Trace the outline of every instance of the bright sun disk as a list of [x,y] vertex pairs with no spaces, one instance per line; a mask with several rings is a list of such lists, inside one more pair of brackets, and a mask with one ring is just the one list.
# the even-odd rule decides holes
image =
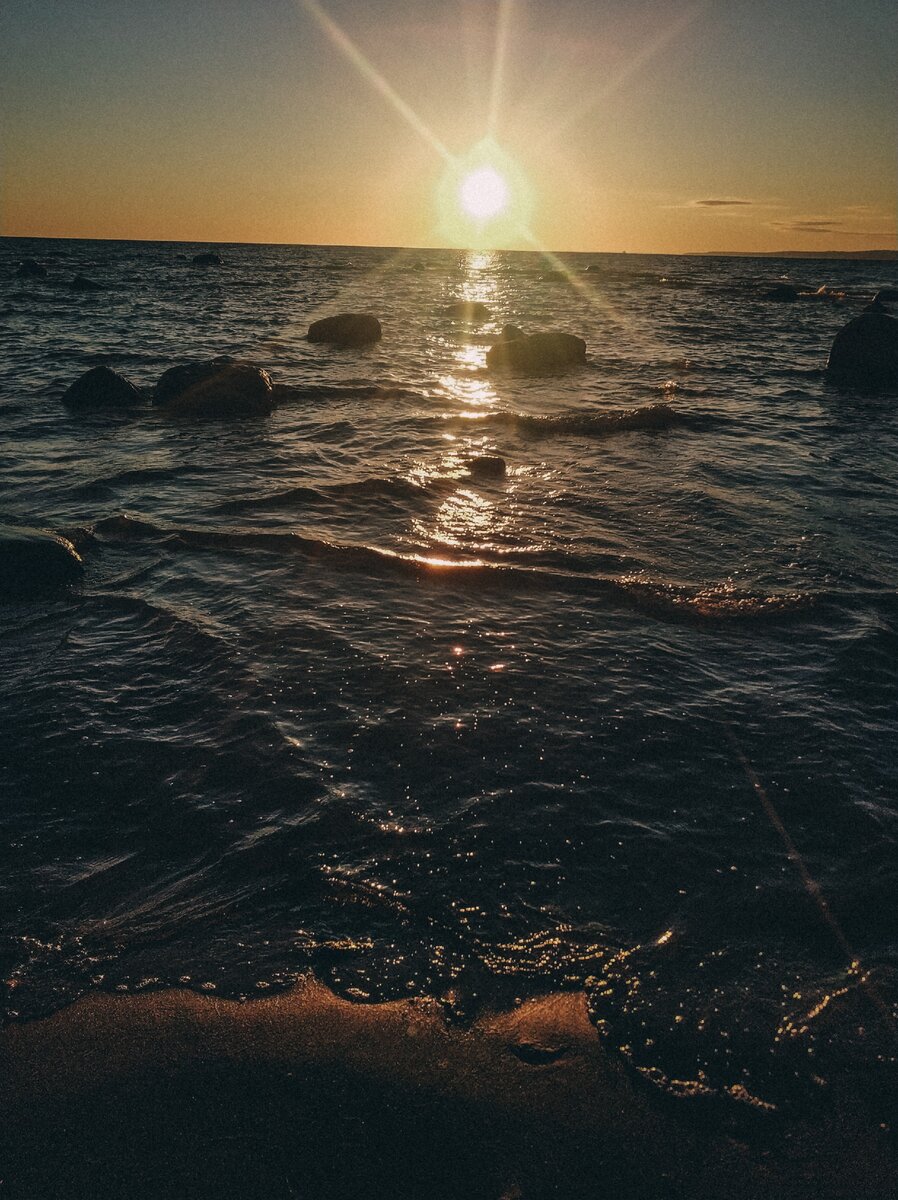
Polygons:
[[508,186],[502,175],[491,166],[483,166],[471,172],[462,180],[459,190],[459,199],[462,209],[470,216],[478,220],[487,220],[503,212],[507,206],[509,198]]

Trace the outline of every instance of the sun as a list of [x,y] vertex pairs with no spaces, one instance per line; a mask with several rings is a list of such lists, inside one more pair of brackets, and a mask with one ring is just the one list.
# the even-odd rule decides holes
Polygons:
[[521,247],[529,243],[529,232],[534,202],[533,190],[515,159],[491,138],[487,136],[464,154],[450,158],[439,184],[436,195],[439,237],[449,245],[471,250]]
[[462,209],[469,216],[479,221],[487,221],[506,211],[509,201],[509,189],[505,179],[493,166],[485,165],[468,173],[462,180],[459,187],[458,198]]

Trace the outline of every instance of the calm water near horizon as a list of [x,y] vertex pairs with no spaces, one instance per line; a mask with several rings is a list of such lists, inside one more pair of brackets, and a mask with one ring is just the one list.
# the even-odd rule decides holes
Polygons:
[[[439,997],[453,1021],[554,988],[583,988],[605,1042],[666,1091],[715,1094],[731,1112],[810,1111],[843,1084],[879,1123],[896,1104],[895,1037],[898,960],[898,400],[836,389],[822,373],[833,334],[897,273],[891,262],[563,254],[577,286],[540,278],[552,265],[533,254],[224,245],[224,267],[198,270],[185,259],[206,245],[0,240],[0,521],[62,531],[78,545],[87,571],[73,593],[0,605],[0,976],[7,1021],[43,1015],[90,989],[135,990],[178,984],[229,996],[260,996],[312,971],[347,998]],[[170,365],[218,354],[245,356],[294,389],[270,418],[227,422],[174,420],[149,407],[124,416],[68,414],[59,396],[86,369],[104,362],[148,389]],[[484,354],[503,324],[573,331],[588,342],[588,367],[535,380],[487,374]],[[384,340],[360,352],[307,343],[310,320],[346,309],[378,314]],[[763,299],[764,287],[783,279],[846,294],[783,304]],[[443,309],[462,297],[487,302],[494,319],[476,327],[452,320]],[[471,474],[470,461],[484,454],[506,459],[504,479]],[[31,255],[49,266],[47,280],[15,279],[15,264]],[[76,272],[105,285],[93,295],[68,290]]]

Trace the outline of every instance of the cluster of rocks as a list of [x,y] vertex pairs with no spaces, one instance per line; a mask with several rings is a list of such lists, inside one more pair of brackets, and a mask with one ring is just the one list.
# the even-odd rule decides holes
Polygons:
[[[45,279],[49,276],[47,267],[32,258],[27,258],[20,263],[15,272],[16,277],[26,279]],[[68,286],[73,290],[85,292],[102,290],[102,285],[79,273],[70,281]]]

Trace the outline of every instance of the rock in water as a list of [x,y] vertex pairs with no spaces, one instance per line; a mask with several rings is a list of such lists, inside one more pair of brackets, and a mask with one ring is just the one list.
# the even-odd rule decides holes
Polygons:
[[255,365],[224,356],[207,362],[188,364],[171,368],[160,377],[155,389],[154,402],[172,414],[199,417],[239,417],[268,415],[274,407],[271,379],[267,372]]
[[72,290],[86,292],[94,292],[102,290],[101,284],[78,273],[72,280],[69,285]]
[[445,310],[445,315],[453,319],[467,321],[472,323],[490,320],[492,315],[489,306],[482,302],[461,300],[449,304]]
[[62,403],[72,410],[78,411],[95,408],[103,408],[116,409],[132,407],[143,402],[143,396],[139,389],[123,376],[105,366],[99,366],[88,371],[77,379],[68,389],[62,397]]
[[835,336],[827,365],[828,374],[842,383],[875,390],[898,388],[898,319],[889,315],[879,306],[870,306],[840,330]]
[[370,344],[380,340],[382,336],[382,328],[378,319],[372,315],[353,313],[342,313],[313,322],[308,329],[308,341],[319,343],[330,343],[342,346],[360,346]]
[[48,273],[47,268],[33,259],[29,258],[22,261],[19,265],[15,273],[17,277],[24,278],[46,278]]
[[[509,370],[527,373],[538,373],[557,370],[569,366],[586,364],[586,344],[584,340],[573,335],[555,331],[525,335],[513,327],[504,327],[502,339],[488,350],[486,358],[487,366],[491,369]],[[506,332],[519,335],[506,337]]]
[[78,579],[83,569],[82,560],[71,543],[66,539],[51,532],[33,528],[0,525],[0,594],[10,596],[29,595],[64,586]]
[[791,303],[797,301],[801,293],[797,287],[789,284],[780,283],[773,286],[767,290],[764,294],[765,299],[783,303]]
[[216,252],[205,252],[194,255],[191,261],[194,265],[201,266],[219,266],[223,265],[223,260],[220,254]]
[[483,455],[472,458],[469,462],[468,466],[471,476],[476,479],[499,479],[504,478],[507,472],[507,464],[501,456]]

